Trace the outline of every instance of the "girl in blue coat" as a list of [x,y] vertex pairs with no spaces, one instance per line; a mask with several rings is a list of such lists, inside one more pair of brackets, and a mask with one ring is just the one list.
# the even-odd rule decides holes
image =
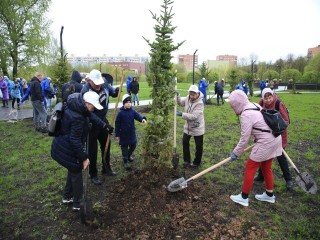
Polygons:
[[14,80],[14,84],[13,88],[12,88],[10,93],[12,98],[12,109],[14,109],[15,101],[17,101],[17,107],[19,111],[20,109],[20,102],[21,98],[20,85],[17,78],[15,79]]
[[85,145],[89,129],[89,120],[90,112],[93,112],[96,107],[99,111],[103,108],[99,102],[99,95],[93,91],[84,93],[83,98],[80,93],[71,94],[68,99],[67,104],[63,112],[60,135],[53,139],[51,150],[51,157],[63,166],[68,169],[68,174],[63,196],[63,203],[73,203],[73,210],[76,211],[80,210],[80,202],[82,198],[83,190],[82,169],[86,169],[90,162],[87,154],[84,150]]
[[128,163],[128,161],[132,162],[134,160],[132,156],[133,152],[136,148],[137,138],[136,136],[134,120],[144,123],[146,123],[146,118],[140,114],[131,107],[131,95],[125,94],[122,99],[123,103],[123,107],[121,107],[116,119],[115,126],[115,136],[117,141],[119,141],[119,145],[121,146],[123,162],[124,162],[124,167],[127,171],[131,169]]

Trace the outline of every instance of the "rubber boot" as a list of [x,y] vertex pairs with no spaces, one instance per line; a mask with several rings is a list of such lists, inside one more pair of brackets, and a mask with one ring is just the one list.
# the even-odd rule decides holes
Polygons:
[[137,105],[139,105],[139,101],[137,101]]
[[135,105],[135,101],[133,101],[134,107]]
[[124,165],[123,163],[124,168],[128,171],[132,169],[131,168],[129,164],[128,163],[128,159],[127,158],[123,158]]
[[102,174],[105,174],[109,176],[114,176],[118,174],[114,171],[113,170],[111,167],[110,162],[107,162],[105,166],[104,163],[102,169]]

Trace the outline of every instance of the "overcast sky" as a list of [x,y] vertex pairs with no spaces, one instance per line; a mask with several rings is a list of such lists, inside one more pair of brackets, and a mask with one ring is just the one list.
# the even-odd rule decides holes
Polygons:
[[[251,54],[258,55],[258,61],[274,62],[278,58],[285,59],[291,52],[295,57],[306,56],[308,48],[320,45],[320,33],[319,29],[320,17],[320,0],[314,0],[182,0],[174,0],[173,7],[174,16],[172,20],[173,26],[178,26],[172,37],[175,43],[187,40],[173,55],[184,54],[192,54],[198,49],[199,64],[209,59],[215,60],[216,56],[225,54],[236,55],[240,58],[249,58]],[[64,26],[63,43],[68,55],[84,56],[88,54],[100,56],[104,54],[108,56],[129,55],[149,56],[150,48],[141,36],[153,41],[155,35],[153,28],[156,22],[152,18],[150,11],[159,14],[164,0],[52,0],[49,17],[53,21],[51,29],[55,37],[59,40],[61,26]]]

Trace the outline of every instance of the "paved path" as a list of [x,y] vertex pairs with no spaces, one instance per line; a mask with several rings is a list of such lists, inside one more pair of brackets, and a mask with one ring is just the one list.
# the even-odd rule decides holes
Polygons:
[[[9,108],[6,108],[0,107],[0,120],[5,121],[14,121],[21,120],[27,118],[31,118],[33,117],[33,113],[32,106],[30,101],[26,101],[25,103],[21,105],[21,109],[19,110],[15,109],[11,109],[11,101],[9,101]],[[146,106],[151,104],[153,100],[142,100],[139,102],[141,107],[142,106]],[[115,105],[115,103],[110,103],[109,105],[109,109],[114,109]],[[229,96],[229,92],[225,91],[224,94],[224,98],[226,98]],[[208,95],[207,97],[208,99],[212,98],[216,98],[216,96],[214,95]],[[119,102],[118,107],[119,108],[122,106],[122,102]],[[280,88],[275,91],[281,91],[285,89]],[[261,92],[259,91],[255,91],[254,94],[258,94]],[[309,92],[312,93],[316,93],[314,92]]]

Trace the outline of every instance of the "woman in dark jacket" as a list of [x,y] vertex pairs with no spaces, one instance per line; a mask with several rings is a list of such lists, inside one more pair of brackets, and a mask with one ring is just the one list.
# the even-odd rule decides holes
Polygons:
[[139,105],[139,98],[138,94],[139,90],[139,83],[137,79],[137,77],[133,77],[132,81],[130,85],[130,92],[132,95],[133,104],[135,105],[135,101],[137,101],[137,105]]
[[83,98],[80,93],[71,94],[68,99],[67,104],[63,112],[61,128],[61,134],[53,139],[51,150],[51,157],[63,166],[68,169],[68,174],[63,196],[63,203],[73,203],[73,210],[80,210],[80,203],[83,191],[82,170],[86,168],[89,164],[88,156],[84,149],[89,129],[89,118],[90,112],[94,111],[94,108],[100,109],[104,108],[99,103],[99,95],[92,91],[84,93]]

